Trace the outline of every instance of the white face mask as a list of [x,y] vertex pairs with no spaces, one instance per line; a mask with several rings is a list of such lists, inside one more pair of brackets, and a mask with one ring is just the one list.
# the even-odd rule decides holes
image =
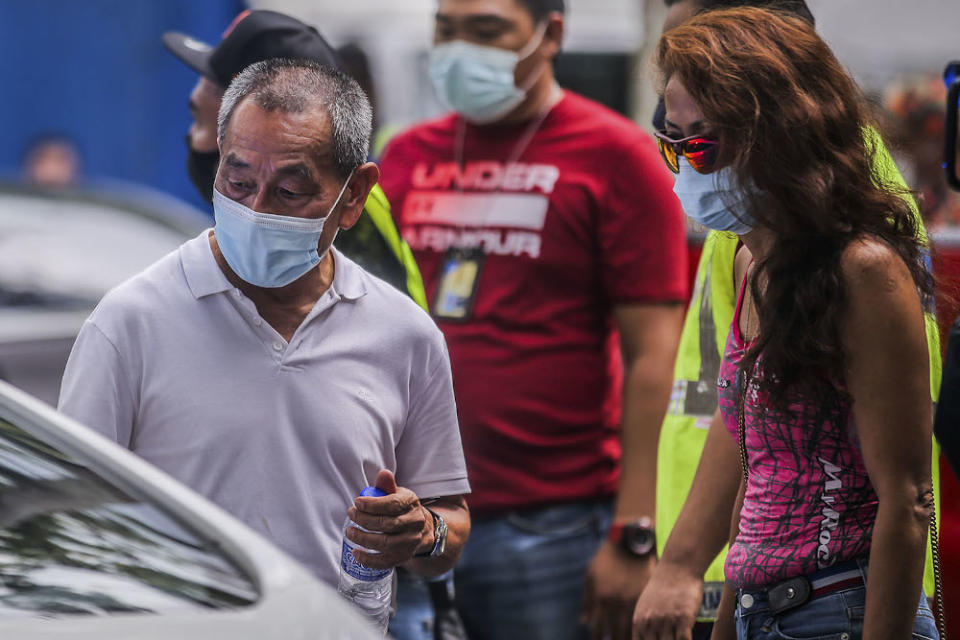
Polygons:
[[727,167],[708,174],[702,174],[693,169],[684,157],[680,157],[678,164],[679,171],[673,189],[687,215],[705,227],[719,231],[728,231],[742,236],[754,228],[754,222],[747,210],[744,194],[735,187],[732,168]]
[[322,260],[329,248],[322,254],[318,253],[318,244],[327,220],[340,202],[354,172],[351,172],[326,216],[316,219],[302,218],[257,212],[225,196],[215,189],[213,195],[215,218],[214,232],[218,247],[232,270],[243,280],[258,287],[269,288],[283,287],[303,276]]
[[537,30],[530,42],[519,51],[479,45],[460,40],[435,45],[430,53],[429,68],[430,76],[435,88],[442,100],[468,120],[476,124],[485,124],[497,121],[507,115],[523,102],[529,90],[540,76],[534,71],[521,89],[516,86],[514,78],[517,64],[534,53],[542,43],[545,35],[547,24],[543,23]]

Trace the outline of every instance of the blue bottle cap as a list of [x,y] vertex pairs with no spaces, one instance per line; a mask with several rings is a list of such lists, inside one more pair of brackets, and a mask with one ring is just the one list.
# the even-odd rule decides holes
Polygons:
[[376,487],[368,486],[363,489],[360,493],[360,497],[382,497],[387,495],[385,492]]

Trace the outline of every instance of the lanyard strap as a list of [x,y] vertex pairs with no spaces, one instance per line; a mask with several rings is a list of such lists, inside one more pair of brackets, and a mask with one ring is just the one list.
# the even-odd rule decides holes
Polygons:
[[[528,147],[546,119],[560,100],[551,100],[551,104],[540,112],[528,125],[523,132],[504,166],[508,167],[517,162]],[[465,163],[464,155],[466,131],[466,121],[462,116],[458,119],[455,143],[455,161],[458,169],[463,170]],[[505,177],[505,172],[501,176],[496,188],[491,190],[500,191]],[[559,87],[554,86],[554,91],[559,91]],[[462,191],[462,188],[458,182],[458,190]]]

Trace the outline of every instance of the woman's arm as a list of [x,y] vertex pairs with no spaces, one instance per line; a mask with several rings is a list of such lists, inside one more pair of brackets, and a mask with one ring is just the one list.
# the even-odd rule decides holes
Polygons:
[[[737,634],[734,616],[736,605],[737,591],[729,582],[725,582],[712,633],[711,640],[736,640]],[[731,517],[729,543],[732,547],[739,532],[740,517],[743,504],[746,485],[745,479],[741,475],[740,487]]]
[[698,467],[688,496],[666,543],[663,554],[634,610],[634,638],[660,637],[688,639],[702,601],[703,576],[728,539],[730,519],[740,484],[741,473],[736,444],[727,431],[718,409],[710,425]]
[[929,400],[929,365],[921,301],[907,267],[889,246],[877,240],[858,240],[846,249],[843,258],[843,272],[848,301],[842,332],[848,365],[846,381],[853,400],[853,411],[863,457],[879,503],[873,531],[864,630],[864,638],[909,638],[921,589],[926,535],[933,506],[930,469],[931,407]]
[[[736,442],[726,430],[721,413],[717,408],[712,419],[693,482],[680,514],[665,545],[663,554],[634,609],[633,637],[637,639],[654,638],[689,639],[702,599],[704,574],[731,534],[732,525],[734,537],[738,530],[740,506],[737,502],[742,476]],[[739,289],[752,257],[744,245],[737,252],[734,263],[733,281]]]
[[[745,245],[738,250],[735,260],[734,269],[735,285],[739,288],[746,286],[740,321],[740,328],[742,335],[753,336],[758,324],[756,305],[752,303],[752,293],[744,280],[753,256]],[[712,633],[711,640],[735,640],[737,636],[734,616],[736,607],[737,591],[729,582],[725,582]],[[739,532],[739,525],[746,487],[746,479],[743,475],[743,469],[737,464],[740,474],[739,489],[731,516],[728,541],[731,548]]]

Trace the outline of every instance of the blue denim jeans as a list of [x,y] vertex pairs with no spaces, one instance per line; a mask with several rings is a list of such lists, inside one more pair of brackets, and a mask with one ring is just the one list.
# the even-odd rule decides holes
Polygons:
[[501,517],[474,520],[470,536],[455,573],[457,607],[471,640],[500,640],[518,638],[526,640],[581,640],[588,637],[587,630],[579,621],[582,609],[586,571],[609,527],[612,516],[612,505],[608,500],[555,506],[512,513]]
[[424,578],[398,567],[396,598],[397,610],[389,625],[389,633],[396,640],[466,640],[466,634],[459,616],[454,607],[454,588],[452,571],[435,578]]
[[[397,640],[433,640],[434,611],[433,606],[425,579],[406,571],[398,570],[397,575],[396,603],[397,609],[395,616],[390,620],[389,631],[390,635]],[[452,575],[446,578],[452,580]]]
[[[764,593],[751,590],[742,590],[738,598],[736,614],[737,638],[743,640],[862,640],[866,593],[866,588],[861,585],[818,597],[797,608],[774,615],[770,615],[768,602]],[[912,637],[917,640],[935,640],[939,638],[934,617],[923,593],[917,608]],[[749,593],[753,602],[749,608],[743,606],[743,595]]]

